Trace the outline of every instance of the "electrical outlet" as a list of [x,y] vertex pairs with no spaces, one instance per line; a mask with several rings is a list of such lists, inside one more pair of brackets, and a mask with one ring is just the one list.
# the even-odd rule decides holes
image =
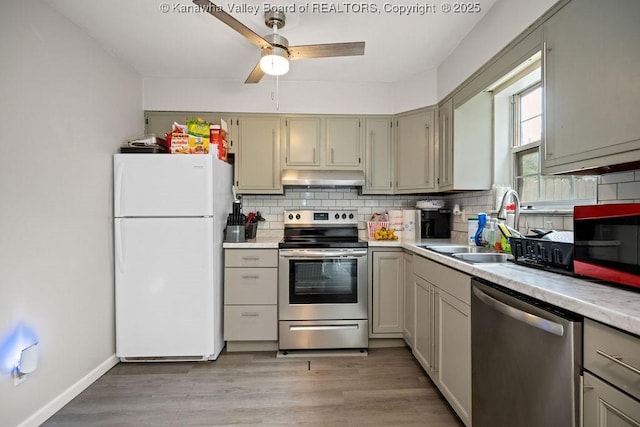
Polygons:
[[14,370],[13,375],[14,386],[17,386],[24,382],[26,379],[27,375],[22,375],[18,374],[17,370]]

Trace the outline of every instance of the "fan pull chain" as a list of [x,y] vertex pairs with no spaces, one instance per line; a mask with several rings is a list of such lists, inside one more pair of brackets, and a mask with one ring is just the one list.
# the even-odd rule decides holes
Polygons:
[[278,112],[279,108],[279,76],[274,76],[275,80],[275,89],[271,91],[271,99],[276,105],[276,109]]

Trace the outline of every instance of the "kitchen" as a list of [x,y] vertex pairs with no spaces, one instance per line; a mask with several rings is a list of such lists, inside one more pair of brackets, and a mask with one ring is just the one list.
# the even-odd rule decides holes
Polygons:
[[[214,80],[204,91],[200,84],[190,85],[178,79],[145,78],[103,51],[93,39],[40,1],[3,4],[2,51],[15,60],[2,67],[7,96],[2,104],[5,130],[34,117],[43,117],[40,129],[45,129],[26,157],[15,143],[3,142],[0,155],[2,183],[2,245],[3,296],[0,303],[2,332],[19,322],[28,322],[39,334],[47,352],[34,376],[16,388],[6,375],[0,386],[2,413],[7,415],[10,426],[57,405],[56,399],[70,388],[77,393],[110,366],[115,344],[113,317],[113,262],[111,190],[111,157],[122,141],[141,135],[144,110],[209,111],[245,111],[246,105],[254,105],[255,111],[273,112],[269,83],[252,94],[224,97],[230,88],[220,90]],[[336,84],[317,83],[306,87],[301,83],[281,80],[280,99],[282,112],[345,114],[391,114],[436,103],[549,8],[554,3],[498,2],[474,31],[441,66],[398,85]],[[638,172],[629,171],[600,176],[598,192],[601,201],[638,201]],[[451,200],[478,213],[494,203],[489,191],[447,196]],[[377,210],[394,206],[396,197],[377,199],[354,196]],[[256,198],[254,207],[284,204],[289,203],[286,195]],[[530,215],[533,227],[546,228],[546,221],[557,221],[557,217],[541,218]],[[298,200],[332,200],[329,192],[320,196]],[[463,223],[454,223],[454,231],[466,233]],[[399,205],[416,199],[399,197]],[[563,229],[569,229],[570,222],[562,218]],[[295,92],[309,94],[304,101]],[[379,103],[380,96],[393,102]],[[296,104],[286,107],[287,100]]]

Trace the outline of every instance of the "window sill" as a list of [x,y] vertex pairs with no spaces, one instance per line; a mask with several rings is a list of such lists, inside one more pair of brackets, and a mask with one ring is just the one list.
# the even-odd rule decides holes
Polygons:
[[[566,208],[531,208],[529,209],[521,208],[520,215],[558,215],[573,216],[573,208],[568,209]],[[491,210],[486,212],[491,215],[499,213],[497,210]]]

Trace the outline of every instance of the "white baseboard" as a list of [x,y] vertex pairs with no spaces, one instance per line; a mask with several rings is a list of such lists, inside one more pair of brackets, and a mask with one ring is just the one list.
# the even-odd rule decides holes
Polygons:
[[24,421],[17,426],[19,427],[37,427],[43,423],[103,375],[118,363],[119,359],[114,354],[107,359],[78,381],[33,414]]

